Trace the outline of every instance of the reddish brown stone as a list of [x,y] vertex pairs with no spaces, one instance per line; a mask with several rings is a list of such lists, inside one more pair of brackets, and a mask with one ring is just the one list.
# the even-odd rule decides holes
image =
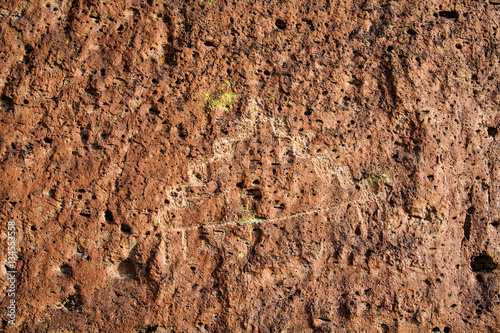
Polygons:
[[[266,1],[186,0],[109,1],[95,0],[27,1],[11,0],[0,6],[0,200],[2,261],[7,262],[7,222],[16,222],[18,241],[16,325],[7,324],[8,294],[2,294],[2,329],[11,332],[496,332],[500,326],[499,266],[500,262],[499,51],[497,31],[500,20],[500,5],[491,2],[367,1]],[[235,101],[228,109],[207,107],[206,95],[228,83]],[[5,269],[0,274],[3,289],[9,285]]]

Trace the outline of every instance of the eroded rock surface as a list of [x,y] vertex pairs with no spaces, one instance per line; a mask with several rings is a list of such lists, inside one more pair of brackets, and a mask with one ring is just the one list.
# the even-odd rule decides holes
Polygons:
[[[104,1],[100,0],[11,0],[0,4],[0,198],[2,227],[13,219],[19,230],[18,294],[16,327],[1,322],[8,331],[39,332],[153,332],[499,332],[500,322],[499,266],[500,262],[499,36],[500,4],[493,1],[311,1],[147,0]],[[0,248],[8,246],[3,229]],[[2,287],[8,285],[2,269]]]

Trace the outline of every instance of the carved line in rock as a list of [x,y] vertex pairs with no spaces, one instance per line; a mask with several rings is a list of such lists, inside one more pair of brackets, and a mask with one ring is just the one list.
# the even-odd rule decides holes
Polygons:
[[[319,213],[338,210],[340,208],[344,206],[362,203],[365,202],[372,201],[379,203],[381,198],[385,192],[381,191],[378,195],[374,196],[365,196],[358,200],[354,200],[346,201],[334,206],[313,209],[311,210],[297,213],[287,216],[285,216],[273,219],[265,219],[260,223],[270,223],[287,220],[293,218],[312,215]],[[201,227],[209,229],[213,229],[222,227],[227,226],[246,226],[253,222],[231,221],[223,223],[215,224],[213,223],[195,226],[185,227],[177,227],[169,229],[172,232],[181,232],[181,242],[183,257],[184,260],[187,260],[187,242],[186,231],[198,230]]]
[[[157,218],[160,224],[163,217],[170,231],[181,232],[183,259],[187,260],[187,242],[186,231],[195,230],[201,227],[212,229],[227,226],[242,226],[247,225],[251,222],[232,221],[223,223],[212,223],[188,227],[173,227],[170,218],[171,210],[187,207],[191,201],[201,198],[197,196],[189,196],[185,189],[189,187],[206,187],[205,183],[208,181],[208,167],[210,163],[230,159],[234,154],[233,149],[234,145],[253,136],[258,122],[266,122],[271,125],[273,137],[286,138],[290,140],[290,148],[297,157],[311,161],[318,176],[324,178],[337,177],[342,188],[348,189],[354,185],[352,174],[348,166],[333,165],[330,156],[326,155],[313,156],[307,152],[310,139],[307,135],[288,135],[283,118],[272,118],[263,114],[261,109],[257,107],[258,101],[252,100],[249,103],[250,117],[236,123],[236,137],[224,136],[216,139],[213,145],[214,156],[208,159],[196,160],[188,164],[188,182],[172,186],[167,190],[168,196],[168,204],[158,211]],[[295,213],[291,215],[262,221],[265,223],[281,221],[297,217],[312,215],[316,213],[331,211],[347,205],[371,200],[378,201],[380,194],[374,197],[366,196],[358,200],[347,201],[334,206],[317,208],[307,211]]]

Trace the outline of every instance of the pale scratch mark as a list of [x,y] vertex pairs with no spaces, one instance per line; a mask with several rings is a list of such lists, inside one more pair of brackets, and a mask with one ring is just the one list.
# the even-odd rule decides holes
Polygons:
[[[371,200],[377,202],[379,201],[381,194],[371,197],[365,197],[358,200],[354,200],[343,202],[338,205],[319,208],[314,209],[302,212],[294,213],[290,215],[285,216],[271,219],[264,219],[260,220],[259,224],[264,223],[269,223],[287,220],[289,219],[306,216],[310,216],[319,213],[331,211],[335,211],[339,209],[344,206],[351,204],[357,204]],[[190,226],[183,226],[175,227],[170,230],[175,231],[182,231],[180,232],[195,230],[202,228],[212,229],[219,228],[227,226],[243,226],[257,223],[254,221],[230,221],[222,223],[211,223],[202,225]]]
[[185,230],[181,230],[181,237],[183,259],[186,260],[187,260],[187,247],[186,232],[184,232],[188,229],[183,229]]

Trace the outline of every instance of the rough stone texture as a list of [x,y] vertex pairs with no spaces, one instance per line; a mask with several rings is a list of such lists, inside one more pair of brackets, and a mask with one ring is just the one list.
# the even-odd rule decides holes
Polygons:
[[[174,0],[108,0],[11,0],[0,3],[0,140],[1,260],[6,261],[6,221],[14,220],[19,229],[18,295],[16,328],[1,322],[6,331],[45,332],[500,332],[500,248],[499,45],[500,3],[489,1],[284,1]],[[205,94],[228,80],[238,100],[231,111],[203,109]],[[5,269],[0,272],[2,287],[7,285]],[[261,223],[248,223],[254,213]]]

